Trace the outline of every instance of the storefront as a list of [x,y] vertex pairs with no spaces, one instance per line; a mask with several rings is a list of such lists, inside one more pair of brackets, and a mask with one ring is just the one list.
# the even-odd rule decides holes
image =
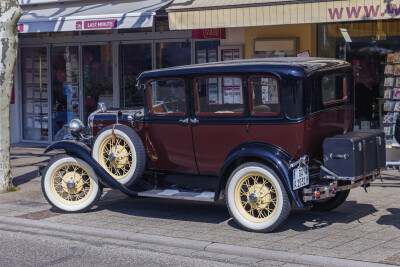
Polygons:
[[82,1],[66,1],[60,4],[50,1],[41,1],[36,5],[22,5],[24,13],[18,26],[20,40],[19,59],[14,84],[15,100],[11,107],[11,119],[12,143],[21,142],[51,142],[57,139],[63,126],[74,118],[80,118],[85,123],[89,114],[96,109],[98,102],[105,102],[108,108],[129,108],[142,105],[143,99],[136,87],[136,78],[142,71],[181,65],[217,61],[221,38],[225,38],[223,30],[203,31],[170,31],[168,25],[168,18],[164,8],[172,1],[155,0],[145,1],[115,1],[111,4],[100,1],[85,1],[85,6],[81,9]]
[[256,2],[245,0],[231,4],[221,0],[192,1],[189,5],[185,0],[175,0],[168,8],[171,29],[182,30],[208,28],[227,28],[227,33],[233,29],[243,29],[243,40],[231,42],[229,34],[226,41],[243,47],[244,58],[276,57],[287,56],[313,56],[343,59],[353,64],[354,68],[356,93],[355,102],[355,129],[377,128],[385,131],[388,151],[387,155],[389,160],[400,158],[400,150],[390,148],[400,146],[393,138],[394,129],[393,125],[400,109],[400,82],[400,23],[397,19],[400,15],[400,2],[396,1],[385,2],[374,0],[365,3],[354,0],[330,1],[279,1],[261,0]]

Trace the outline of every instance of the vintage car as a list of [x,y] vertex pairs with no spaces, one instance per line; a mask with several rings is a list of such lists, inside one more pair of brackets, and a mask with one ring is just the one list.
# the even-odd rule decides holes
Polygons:
[[352,65],[344,61],[318,58],[284,58],[280,59],[260,59],[210,63],[143,72],[138,79],[138,87],[144,98],[144,105],[136,110],[108,110],[101,103],[98,110],[89,116],[87,128],[78,120],[72,120],[69,124],[70,133],[77,141],[60,141],[49,146],[46,150],[62,149],[67,152],[51,159],[43,173],[42,188],[48,202],[57,209],[66,212],[80,212],[89,210],[100,198],[103,187],[118,189],[130,196],[138,196],[205,201],[216,201],[225,199],[228,210],[238,225],[250,231],[271,232],[284,222],[290,213],[292,204],[302,208],[325,211],[334,209],[345,201],[351,188],[359,186],[367,187],[380,173],[385,164],[385,145],[383,132],[371,130],[352,132],[354,116],[354,86]]

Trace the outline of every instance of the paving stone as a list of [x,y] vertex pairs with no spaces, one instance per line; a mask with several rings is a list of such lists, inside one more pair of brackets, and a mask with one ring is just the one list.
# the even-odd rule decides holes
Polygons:
[[389,257],[394,255],[399,252],[400,248],[396,249],[393,249],[385,248],[377,246],[373,248],[365,250],[353,255],[349,256],[348,259],[358,260],[374,262],[378,262],[383,260]]

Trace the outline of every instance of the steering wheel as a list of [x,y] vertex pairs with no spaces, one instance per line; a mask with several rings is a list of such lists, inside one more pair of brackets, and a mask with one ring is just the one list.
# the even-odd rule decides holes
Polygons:
[[170,96],[166,96],[163,98],[163,102],[162,105],[164,109],[167,113],[174,112],[179,112],[183,109],[182,108],[181,104],[182,100],[174,96],[168,95]]

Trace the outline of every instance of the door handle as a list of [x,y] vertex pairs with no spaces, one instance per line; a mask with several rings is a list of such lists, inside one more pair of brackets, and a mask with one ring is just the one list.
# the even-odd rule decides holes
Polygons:
[[190,119],[191,124],[198,124],[199,122],[199,120],[195,118],[194,119]]
[[189,124],[189,119],[187,118],[185,119],[180,119],[179,122],[186,125],[187,124]]

